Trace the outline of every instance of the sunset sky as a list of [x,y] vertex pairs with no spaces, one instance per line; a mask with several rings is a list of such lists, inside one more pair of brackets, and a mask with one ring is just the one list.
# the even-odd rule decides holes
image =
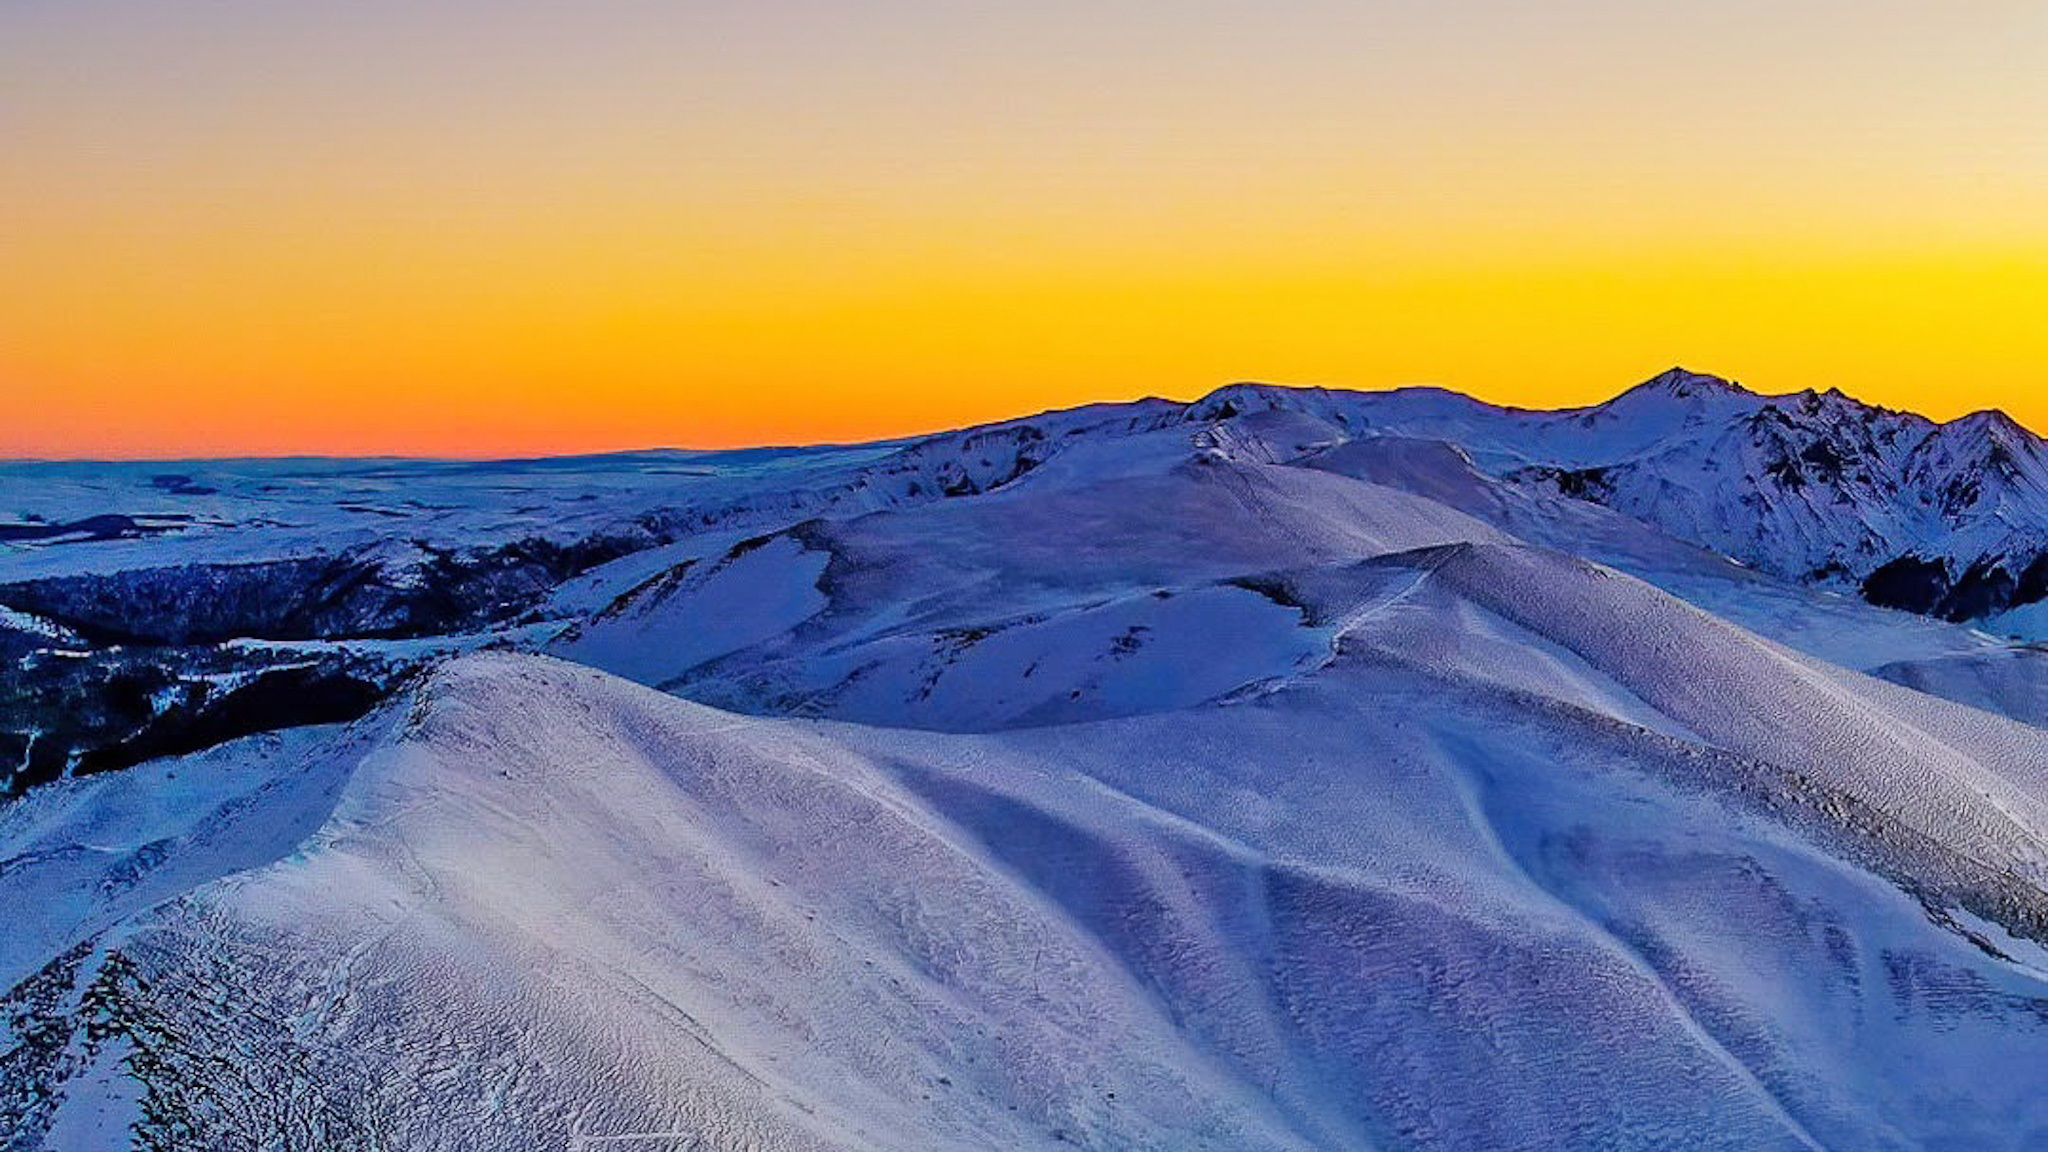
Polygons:
[[1730,375],[1764,392],[1828,387],[1942,418],[1993,405],[2048,431],[2048,5],[2036,0],[1321,0],[978,3],[965,0],[435,0],[8,0],[0,25],[0,455],[92,456],[378,452],[477,455],[865,438],[920,431],[1092,400],[1196,395],[1237,378],[1375,388],[1430,382],[1519,405],[1590,403],[1673,364]]

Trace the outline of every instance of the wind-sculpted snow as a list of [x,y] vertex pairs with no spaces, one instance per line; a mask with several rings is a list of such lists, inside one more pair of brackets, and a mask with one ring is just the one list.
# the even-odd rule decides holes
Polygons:
[[[1620,576],[1577,561],[1525,549],[1463,548],[1432,570],[1461,594],[1572,650],[1657,709],[1712,743],[1747,756],[1771,760],[1892,812],[1934,839],[2041,884],[2048,877],[2048,732],[1973,714],[1775,649],[1704,612]],[[1587,585],[1605,582],[1624,586],[1591,590]]]
[[795,534],[745,541],[714,562],[689,560],[638,585],[626,598],[577,626],[554,646],[558,653],[650,683],[662,684],[707,661],[776,637],[815,615],[827,603],[816,586],[831,553],[806,548]]
[[959,736],[732,716],[553,661],[475,656],[444,667],[414,693],[361,756],[338,800],[307,797],[326,821],[288,857],[185,889],[69,961],[91,1004],[18,990],[15,1011],[77,1033],[45,1073],[78,1093],[26,1114],[20,1134],[110,1102],[88,1091],[101,1050],[147,1051],[142,1129],[176,1146],[546,1147],[641,1132],[698,1148],[1638,1148],[2027,1147],[2048,1125],[2036,1073],[2048,1056],[2048,971],[1993,955],[1931,918],[1901,877],[1933,891],[1952,880],[1901,848],[1890,880],[1839,855],[1825,797],[1784,793],[1737,757],[1706,763],[1664,738],[1453,677],[1434,684],[1366,658],[1248,703],[1118,721]]
[[2022,645],[1982,652],[1895,662],[1873,669],[1873,675],[1921,692],[2004,715],[2048,730],[2048,649],[2038,645]]
[[114,928],[120,921],[201,884],[291,853],[320,823],[376,732],[374,723],[358,733],[311,727],[232,742],[202,753],[161,759],[127,771],[68,781],[39,790],[0,811],[0,906],[8,910],[8,927],[0,936],[0,985],[13,985],[51,959]]
[[2048,742],[2039,651],[1990,633],[2033,628],[2038,442],[1993,415],[1938,425],[1827,395],[1761,398],[1717,379],[1674,372],[1592,409],[1526,413],[1426,388],[1374,394],[1233,385],[1196,404],[1104,405],[882,445],[485,463],[292,461],[0,466],[0,788],[26,793],[0,807],[0,1150],[89,1149],[1306,1150],[2031,1149],[2048,1145]]
[[[1004,486],[1084,441],[1122,445],[1179,421],[1179,406],[1159,401],[1085,408],[901,442],[845,447],[649,453],[493,462],[320,460],[0,464],[0,798],[68,774],[133,762],[137,746],[166,753],[264,729],[237,718],[218,681],[274,657],[288,674],[316,679],[322,707],[281,709],[271,727],[360,716],[367,702],[419,669],[422,657],[382,641],[418,641],[420,653],[530,644],[524,631],[546,621],[549,633],[627,590],[650,556],[702,557],[713,548],[821,515],[847,516],[977,495]],[[221,650],[249,640],[300,644]]]
[[1303,455],[1298,465],[1353,476],[1437,500],[1489,523],[1513,538],[1615,567],[1758,634],[1834,664],[1866,672],[1896,661],[1991,656],[2005,647],[1991,638],[1914,614],[1876,610],[1859,600],[1774,578],[1605,507],[1484,475],[1462,449],[1446,442],[1385,435],[1350,441]]
[[1494,528],[1441,504],[1387,488],[1314,471],[1186,458],[1160,474],[1116,478],[1080,487],[1036,477],[1004,495],[830,524],[806,523],[786,534],[742,543],[716,561],[693,560],[648,580],[550,644],[547,651],[701,699],[751,711],[790,712],[952,731],[1063,722],[1186,707],[1300,670],[1328,648],[1328,636],[1301,627],[1300,614],[1230,582],[1275,563],[1308,565],[1450,541],[1507,539]]

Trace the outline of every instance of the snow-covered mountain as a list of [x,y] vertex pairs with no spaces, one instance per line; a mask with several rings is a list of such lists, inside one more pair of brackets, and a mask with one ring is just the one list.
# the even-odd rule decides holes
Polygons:
[[1550,486],[1562,494],[1597,502],[1784,578],[1858,590],[1872,602],[1956,620],[1981,618],[2048,598],[2048,444],[2001,413],[1981,411],[1945,424],[1860,403],[1835,390],[1763,397],[1715,377],[1673,369],[1599,406],[1538,413],[1495,408],[1452,394],[1420,389],[1381,393],[1307,392],[1253,385],[1227,387],[1192,408],[1197,420],[1261,410],[1301,412],[1334,425],[1346,436],[1393,433],[1461,444],[1493,474]]
[[1520,412],[1429,389],[1360,393],[1236,384],[1198,402],[1104,405],[882,445],[485,463],[282,461],[0,467],[0,752],[12,766],[0,835],[0,1149],[1802,1149],[2037,1148],[2048,1133],[2048,652],[2022,639],[2038,616],[2047,494],[2041,441],[1994,414],[1939,425],[1830,394],[1769,397],[1676,371],[1587,410]]

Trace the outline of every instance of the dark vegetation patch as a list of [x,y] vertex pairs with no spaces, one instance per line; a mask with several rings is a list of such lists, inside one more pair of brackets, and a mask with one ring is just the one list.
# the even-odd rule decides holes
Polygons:
[[193,496],[214,494],[218,491],[216,488],[197,483],[190,475],[178,473],[163,473],[151,477],[151,483],[154,488],[170,494]]
[[354,638],[412,638],[471,630],[503,621],[532,606],[561,581],[652,543],[641,533],[622,533],[563,543],[535,537],[480,551],[424,547],[425,560],[395,572],[379,560],[340,554],[238,564],[183,565],[45,578],[0,585],[0,605],[41,616],[70,629],[97,645],[194,645],[240,638],[291,640]]
[[108,513],[60,523],[52,523],[32,520],[19,523],[0,524],[0,542],[26,542],[70,536],[81,536],[88,542],[148,536],[174,530],[183,526],[180,518],[164,517],[149,517],[142,520],[126,515]]
[[86,773],[123,768],[154,758],[192,753],[245,735],[291,727],[348,722],[366,715],[385,694],[379,685],[338,670],[313,667],[295,667],[270,670],[217,697],[191,704],[179,703],[158,713],[131,736],[113,745],[88,750],[79,757],[76,771]]
[[276,668],[277,655],[203,647],[114,648],[82,653],[39,653],[0,665],[0,798],[65,776],[124,768],[154,757],[194,752],[242,736],[303,725],[345,722],[366,715],[412,667],[335,652]]

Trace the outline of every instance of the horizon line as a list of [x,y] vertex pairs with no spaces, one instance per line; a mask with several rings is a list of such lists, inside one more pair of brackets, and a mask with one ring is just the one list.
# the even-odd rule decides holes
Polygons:
[[957,433],[969,432],[1091,408],[1167,404],[1191,407],[1230,389],[1259,388],[1358,394],[1388,394],[1409,391],[1429,391],[1454,395],[1503,412],[1542,413],[1580,412],[1603,407],[1636,390],[1673,377],[1714,381],[1767,402],[1808,395],[1839,395],[1865,408],[1915,417],[1935,427],[1947,427],[1982,415],[1995,415],[2039,440],[2048,441],[2047,436],[1997,407],[1979,408],[1944,421],[1909,408],[1895,408],[1866,401],[1836,386],[1765,393],[1748,387],[1735,378],[1674,365],[1597,402],[1546,407],[1496,403],[1445,385],[1417,382],[1379,387],[1247,379],[1228,381],[1188,400],[1152,394],[1127,400],[1091,401],[969,423],[859,440],[825,440],[805,442],[767,442],[716,447],[695,447],[678,444],[645,444],[533,454],[364,452],[360,454],[312,452],[240,453],[216,456],[190,455],[134,455],[22,456],[0,455],[0,466],[77,465],[375,462],[422,464],[509,464],[664,453],[722,455],[742,453],[846,450],[912,443]]

